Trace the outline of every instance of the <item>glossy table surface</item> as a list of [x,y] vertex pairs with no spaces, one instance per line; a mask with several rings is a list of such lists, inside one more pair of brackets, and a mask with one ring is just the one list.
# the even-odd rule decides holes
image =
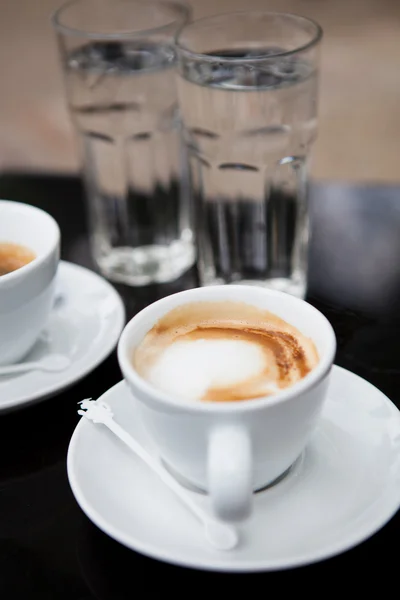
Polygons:
[[[261,584],[268,596],[278,593],[280,586],[306,585],[319,594],[326,594],[333,586],[351,582],[358,587],[375,582],[394,592],[399,579],[400,512],[372,538],[344,554],[317,564],[289,571],[251,575],[233,575],[201,572],[170,566],[142,556],[121,546],[101,532],[84,516],[73,498],[66,476],[66,453],[70,437],[77,422],[76,403],[86,397],[97,397],[122,378],[114,352],[100,367],[66,392],[36,405],[7,414],[0,414],[0,599],[79,600],[92,598],[116,600],[163,592],[190,594],[194,591],[206,596],[218,589],[225,594],[260,593],[254,586]],[[400,408],[400,187],[372,186],[368,187],[331,183],[311,186],[311,203],[314,234],[311,247],[309,301],[322,310],[334,326],[338,341],[336,363],[360,375],[378,387]],[[57,219],[62,231],[62,258],[92,268],[86,233],[86,222],[81,184],[76,178],[10,174],[0,177],[0,197],[31,203],[48,211]],[[156,298],[196,285],[196,273],[194,269],[175,283],[139,289],[117,286],[125,302],[128,318]]]

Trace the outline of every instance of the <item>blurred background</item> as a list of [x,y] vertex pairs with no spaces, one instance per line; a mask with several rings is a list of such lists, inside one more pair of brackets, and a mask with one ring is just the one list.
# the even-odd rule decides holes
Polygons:
[[[195,18],[227,11],[259,8],[293,12],[314,18],[322,25],[325,33],[322,50],[319,137],[313,154],[312,173],[315,179],[375,182],[400,182],[398,159],[400,152],[400,0],[191,0]],[[66,110],[61,70],[55,39],[49,20],[50,13],[62,3],[56,0],[0,0],[0,70],[2,77],[0,100],[0,168],[3,172],[13,170],[23,171],[74,172],[78,169],[73,133]]]

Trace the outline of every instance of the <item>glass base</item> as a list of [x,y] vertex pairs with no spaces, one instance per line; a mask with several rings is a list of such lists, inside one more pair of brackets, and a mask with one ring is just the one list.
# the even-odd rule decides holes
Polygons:
[[112,281],[133,286],[141,286],[156,283],[165,283],[175,280],[191,267],[195,261],[195,251],[194,246],[191,242],[175,241],[170,246],[158,245],[151,245],[134,248],[130,247],[115,247],[105,254],[94,252],[95,259],[103,275]]
[[205,279],[202,283],[203,286],[220,285],[228,284],[235,285],[243,285],[256,286],[287,293],[301,299],[305,299],[307,285],[305,278],[296,277],[290,278],[280,278],[273,278],[262,280],[243,279],[232,281],[228,283],[222,278]]

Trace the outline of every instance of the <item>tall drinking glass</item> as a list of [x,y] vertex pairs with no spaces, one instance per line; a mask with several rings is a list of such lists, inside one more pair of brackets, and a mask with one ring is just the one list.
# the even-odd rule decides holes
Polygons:
[[177,36],[178,70],[178,92],[186,143],[190,155],[192,187],[195,204],[199,254],[199,270],[202,284],[241,283],[262,285],[303,297],[306,291],[309,232],[309,218],[307,206],[307,166],[310,149],[316,137],[317,111],[318,50],[322,32],[317,23],[296,15],[262,12],[244,12],[217,16],[200,20],[184,27]]
[[189,187],[185,158],[181,143],[181,130],[176,97],[174,36],[190,16],[187,6],[176,2],[144,0],[76,0],[66,4],[57,11],[53,18],[61,51],[69,108],[79,139],[88,201],[91,244],[94,257],[104,275],[113,280],[135,285],[173,280],[190,267],[195,259],[190,208],[188,200]]

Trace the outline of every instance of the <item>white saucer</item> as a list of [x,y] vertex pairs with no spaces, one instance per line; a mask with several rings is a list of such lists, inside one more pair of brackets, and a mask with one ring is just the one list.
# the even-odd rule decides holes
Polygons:
[[[67,462],[70,485],[79,504],[88,517],[103,531],[126,546],[151,557],[179,565],[210,570],[248,572],[287,568],[310,563],[335,555],[365,540],[385,524],[400,507],[400,413],[387,397],[366,381],[335,365],[329,395],[319,427],[305,452],[281,482],[255,496],[253,516],[240,528],[241,540],[238,548],[230,552],[217,551],[207,544],[202,529],[192,515],[145,465],[105,428],[82,419],[75,430],[70,443]],[[154,447],[137,417],[135,402],[122,381],[100,398],[111,406],[117,422],[126,427],[127,421],[132,423],[130,433],[153,453]],[[208,498],[191,491],[201,504],[208,505]]]
[[47,398],[66,388],[85,376],[105,359],[115,347],[125,322],[125,313],[122,301],[115,289],[103,278],[88,269],[61,260],[57,274],[59,293],[45,331],[25,360],[36,361],[50,353],[60,353],[71,358],[71,365],[65,370],[55,373],[48,373],[40,371],[33,371],[11,376],[0,376],[0,411],[4,411]]

